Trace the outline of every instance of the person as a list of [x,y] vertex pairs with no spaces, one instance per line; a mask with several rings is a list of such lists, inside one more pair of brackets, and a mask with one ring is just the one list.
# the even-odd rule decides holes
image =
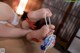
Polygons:
[[[20,24],[19,21],[19,19],[17,15],[8,4],[7,4],[0,2],[0,37],[10,37],[8,38],[13,37],[11,38],[17,37],[21,37],[26,35],[27,39],[36,38],[37,39],[41,39],[45,37],[46,35],[46,34],[55,32],[54,31],[54,27],[55,29],[54,25],[50,25],[50,27],[48,27],[45,25],[40,29],[39,30],[35,30],[27,29],[28,30],[19,28],[15,27]],[[46,17],[50,17],[52,14],[50,10],[45,8],[44,8],[34,11],[29,12],[28,15],[29,19],[33,22],[35,22],[41,19],[42,17],[43,19],[46,15]],[[26,23],[26,25],[27,25],[27,24]],[[37,33],[36,34],[36,32],[37,32]],[[7,35],[6,36],[6,34],[7,34]],[[29,34],[31,35],[28,35]]]
[[[44,38],[49,34],[54,32],[54,30],[55,26],[53,25],[49,25],[49,27],[48,27],[45,25],[40,28],[41,29],[35,30],[30,29],[28,24],[25,20],[22,22],[22,26],[23,28],[20,27],[20,21],[19,23],[20,20],[17,15],[8,4],[1,2],[0,3],[0,48],[5,48],[5,53],[30,53],[41,52],[40,48],[38,51],[37,45],[35,48],[35,45],[31,42],[27,41],[30,40],[33,38],[39,39],[39,40]],[[41,8],[41,9],[34,11],[32,11],[28,13],[28,17],[31,21],[32,22],[36,22],[41,19],[45,17],[49,17],[53,15],[52,14],[50,10],[46,8]],[[17,37],[21,37],[22,38],[19,38]],[[25,38],[27,39],[25,40],[24,38]],[[23,39],[22,36],[23,37],[24,37]]]
[[[27,29],[26,28],[28,29],[29,27],[28,25],[29,23],[26,22],[27,19],[29,19],[30,22],[32,22],[35,25],[36,22],[42,19],[45,19],[45,17],[51,17],[52,15],[51,11],[48,8],[42,8],[35,11],[32,11],[28,13],[28,15],[27,16],[28,18],[26,19],[26,20],[23,21],[25,23],[23,24],[23,28]],[[49,25],[49,27],[47,27],[46,25],[43,25],[39,30],[35,30],[27,34],[27,36],[31,36],[32,35],[33,38],[37,37],[36,39],[44,39],[44,37],[46,37],[48,35],[52,34],[54,32],[54,28],[56,27],[54,25]],[[31,26],[32,29],[34,29],[36,27],[36,28],[40,26],[36,26],[34,27],[34,26]],[[38,37],[36,35],[40,35]],[[31,38],[27,38],[27,39],[31,39]],[[42,37],[41,35],[43,35],[43,38]],[[41,15],[43,15],[41,16]],[[28,27],[28,28],[27,28]]]

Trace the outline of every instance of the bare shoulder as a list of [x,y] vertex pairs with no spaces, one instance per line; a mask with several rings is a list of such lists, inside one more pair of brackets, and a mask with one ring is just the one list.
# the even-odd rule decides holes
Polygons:
[[9,5],[3,2],[0,2],[0,5]]
[[2,17],[2,19],[6,20],[10,20],[8,19],[13,18],[15,13],[11,7],[7,4],[3,2],[0,2],[0,17]]

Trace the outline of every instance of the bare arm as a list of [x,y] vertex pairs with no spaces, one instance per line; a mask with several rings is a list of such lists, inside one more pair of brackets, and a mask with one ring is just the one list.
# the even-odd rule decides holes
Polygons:
[[29,32],[33,30],[28,30],[17,28],[5,26],[0,26],[0,37],[20,37],[24,36]]

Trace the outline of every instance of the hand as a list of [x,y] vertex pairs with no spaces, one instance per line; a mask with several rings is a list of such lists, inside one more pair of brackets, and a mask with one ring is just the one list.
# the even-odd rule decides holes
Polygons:
[[34,11],[29,12],[28,14],[28,18],[33,22],[35,22],[43,18],[47,17],[51,17],[52,15],[51,11],[47,8],[41,8],[41,9]]
[[[48,26],[44,25],[41,29],[38,30],[34,30],[30,32],[27,34],[27,39],[32,39],[32,38],[35,38],[39,40],[41,39],[44,39],[48,35],[52,34],[54,32],[54,28],[56,27],[54,25],[48,25]],[[49,26],[49,27],[48,26]]]
[[45,37],[45,34],[47,36],[53,34],[55,32],[54,28],[55,30],[55,26],[53,25],[45,25],[40,29],[43,31],[41,31]]

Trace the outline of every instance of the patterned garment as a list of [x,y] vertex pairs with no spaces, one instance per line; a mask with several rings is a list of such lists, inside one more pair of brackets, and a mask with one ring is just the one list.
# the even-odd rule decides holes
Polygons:
[[41,48],[41,50],[46,50],[53,47],[55,45],[56,35],[52,35],[54,34],[47,36],[44,40],[44,44],[40,46]]

